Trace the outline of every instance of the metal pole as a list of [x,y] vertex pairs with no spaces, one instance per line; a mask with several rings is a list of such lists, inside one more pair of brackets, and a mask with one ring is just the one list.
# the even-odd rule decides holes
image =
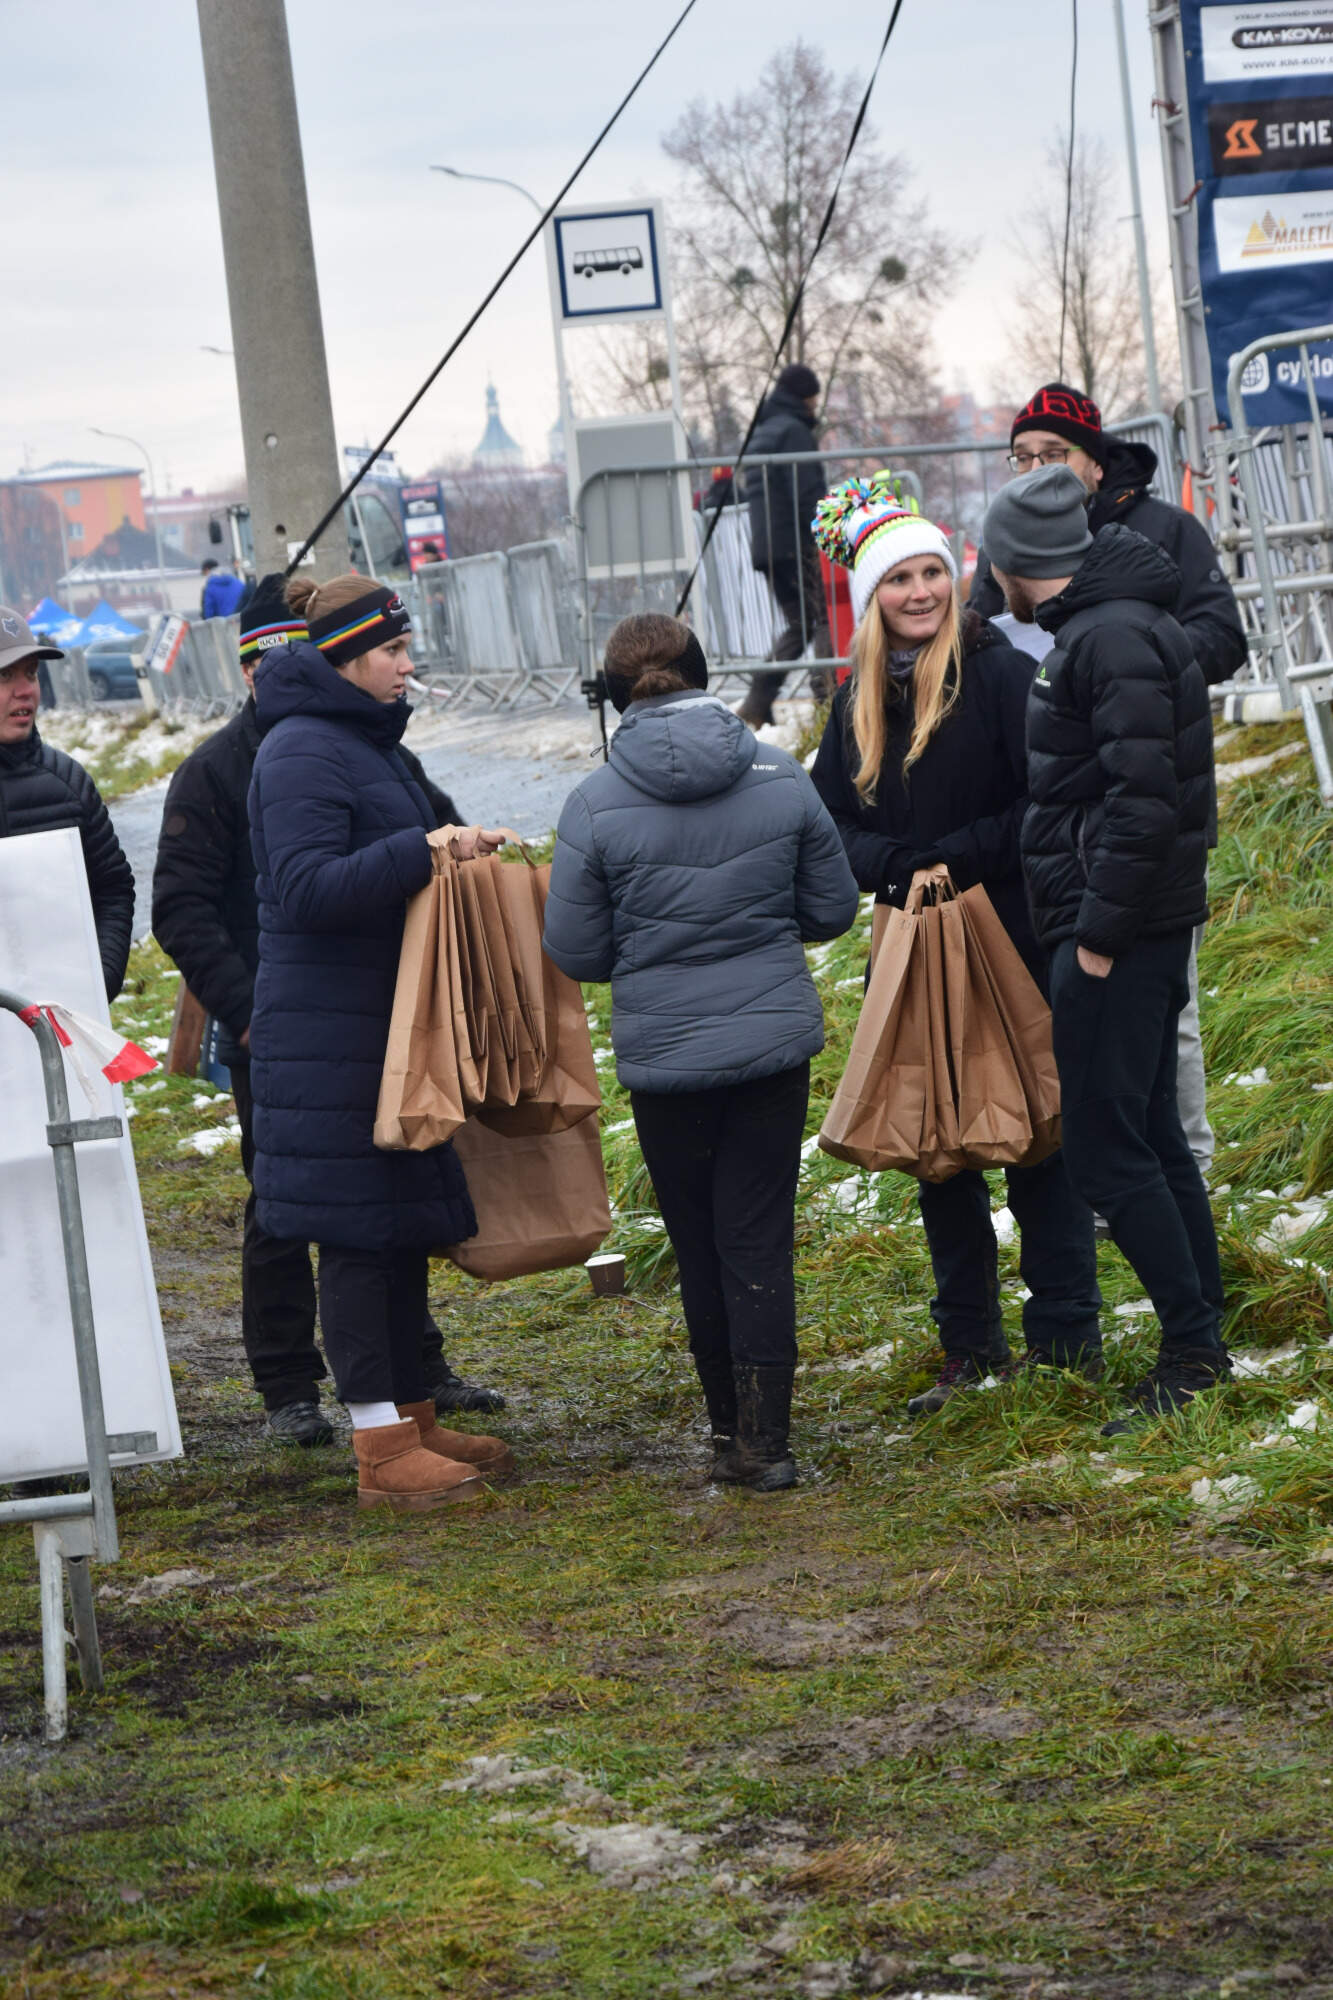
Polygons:
[[[295,95],[283,0],[197,0],[238,387],[257,573],[281,570],[341,487]],[[314,549],[313,575],[321,580],[350,567],[346,527],[340,513]]]
[[151,497],[153,505],[153,526],[157,564],[159,572],[159,590],[162,602],[159,608],[169,612],[171,608],[166,588],[166,579],[157,503],[157,486],[151,457],[146,447],[126,434],[109,433],[95,426],[89,426],[94,435],[115,441],[128,443],[143,456],[148,470]]
[[49,1744],[63,1741],[67,1730],[67,1712],[66,1633],[64,1611],[64,1571],[59,1531],[52,1524],[39,1524],[33,1527],[38,1559],[41,1612],[45,1721],[45,1739]]
[[1142,202],[1122,0],[1112,0],[1115,20],[1132,208],[1131,218],[1134,234],[1149,406],[1154,411],[1161,410],[1162,404],[1152,312],[1152,300]]
[[1214,464],[1213,431],[1217,423],[1199,266],[1197,216],[1194,205],[1196,181],[1187,110],[1187,93],[1179,0],[1169,0],[1149,11],[1149,27],[1152,35],[1157,107],[1167,209],[1168,235],[1184,391],[1184,423],[1188,461],[1192,471],[1192,502],[1197,519],[1208,526],[1206,481],[1212,480],[1218,491],[1219,518],[1228,475],[1224,440],[1220,441],[1220,464]]

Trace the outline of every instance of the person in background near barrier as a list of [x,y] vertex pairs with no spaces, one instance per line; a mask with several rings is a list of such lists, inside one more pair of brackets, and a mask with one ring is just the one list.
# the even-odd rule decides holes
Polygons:
[[695,635],[672,617],[647,613],[622,620],[606,643],[605,672],[612,703],[624,719],[612,738],[609,761],[572,792],[560,816],[545,924],[545,950],[575,980],[611,982],[616,1072],[630,1093],[639,1142],[678,1262],[684,1318],[713,1433],[712,1477],[770,1492],[796,1483],[788,1435],[795,1361],[794,1209],[812,1057],[824,1044],[822,1013],[801,943],[839,936],[854,920],[858,896],[836,833],[806,774],[788,754],[764,744],[707,687],[707,665]]
[[[830,658],[832,647],[821,570],[810,527],[815,506],[828,484],[821,462],[749,467],[742,475],[749,509],[752,567],[766,575],[787,623],[771,654],[775,661],[799,661],[813,639],[817,655]],[[817,443],[816,417],[821,383],[813,370],[799,362],[783,367],[772,393],[766,398],[747,455],[812,453]],[[737,713],[755,729],[773,721],[774,705],[786,677],[782,671],[756,674]],[[832,689],[817,675],[816,699],[826,700]]]
[[[419,1152],[378,1151],[372,1134],[408,899],[430,881],[435,810],[398,750],[407,719],[410,618],[393,590],[347,574],[317,586],[303,578],[287,586],[287,603],[306,622],[309,638],[268,651],[254,689],[259,743],[248,801],[259,904],[259,961],[250,1026],[257,1222],[269,1237],[319,1243],[319,1317],[336,1387],[352,1418],[360,1505],[418,1511],[479,1496],[482,1482],[510,1474],[513,1456],[500,1440],[440,1429],[421,1361],[429,1253],[475,1234],[476,1220],[460,1163],[450,1144]],[[472,827],[455,839],[460,860],[495,851],[510,835]]]
[[1187,998],[1191,939],[1206,910],[1206,845],[1215,799],[1208,695],[1189,640],[1170,610],[1179,593],[1179,572],[1165,551],[1119,523],[1090,534],[1081,484],[1069,468],[1055,465],[1019,479],[992,502],[983,527],[995,575],[1016,618],[1053,632],[1056,643],[1037,668],[1028,703],[1029,808],[1022,832],[1023,861],[1037,936],[1050,955],[1053,1037],[1061,1088],[1064,1151],[1072,1181],[1101,1215],[1153,1304],[1162,1331],[1158,1362],[1130,1394],[1137,1414],[1110,1429],[1180,1406],[1230,1372],[1221,1336],[1222,1280],[1209,1197],[1182,1128],[1176,1098],[1177,1020]]
[[[1206,529],[1192,512],[1158,498],[1150,491],[1158,456],[1146,445],[1104,433],[1100,410],[1091,399],[1062,383],[1051,383],[1038,390],[1013,419],[1010,466],[1020,476],[1041,465],[1066,463],[1086,490],[1091,533],[1116,520],[1162,548],[1179,570],[1180,584],[1172,612],[1186,634],[1205,681],[1211,685],[1229,679],[1246,663],[1247,643],[1239,609]],[[1198,1008],[1197,951],[1204,929],[1200,924],[1189,959],[1190,998],[1180,1020],[1178,1099],[1186,1135],[1202,1172],[1209,1171],[1216,1142],[1207,1117],[1205,1077]],[[985,616],[994,617],[1004,606],[983,547],[979,554],[970,603]]]
[[229,616],[240,609],[246,595],[246,583],[231,568],[221,569],[215,559],[206,558],[201,565],[201,571],[205,578],[201,601],[201,614],[204,619]]
[[[923,518],[887,472],[838,486],[819,506],[815,534],[830,559],[850,569],[855,625],[852,678],[838,691],[814,764],[812,778],[843,839],[859,888],[901,908],[916,870],[944,862],[958,888],[983,887],[1007,932],[1043,991],[1046,965],[1030,925],[1019,847],[1020,826],[1028,803],[1025,737],[1027,690],[1035,665],[974,612],[959,610],[953,553],[944,531]],[[1019,1225],[1026,1366],[1074,1368],[1095,1379],[1103,1370],[1092,1212],[1071,1185],[1059,1152],[1033,1166],[1006,1168],[1009,1207]],[[941,1183],[919,1182],[919,1204],[937,1286],[931,1309],[945,1355],[937,1381],[907,1405],[911,1415],[930,1414],[1011,1361],[1000,1306],[997,1245],[985,1175],[967,1170]]]
[[[247,801],[259,736],[253,692],[255,670],[270,649],[308,638],[304,622],[286,604],[281,575],[264,577],[240,617],[240,664],[251,695],[237,715],[190,754],[172,778],[164,810],[153,885],[153,932],[197,999],[219,1023],[219,1060],[228,1068],[240,1126],[243,1169],[251,1178],[254,1153],[249,1028],[259,951],[259,920]],[[284,1442],[310,1447],[332,1443],[334,1431],[319,1409],[319,1383],[327,1372],[315,1342],[316,1294],[307,1243],[270,1237],[257,1224],[253,1187],[244,1214],[242,1256],[242,1336],[256,1391],[263,1397],[270,1433]],[[422,1357],[427,1389],[438,1408],[489,1411],[505,1407],[500,1393],[460,1379],[444,1360],[441,1331],[427,1312]],[[451,798],[433,784],[412,754],[399,746],[398,755],[429,802],[437,825],[464,823]]]
[[35,726],[39,700],[39,663],[64,658],[62,650],[37,639],[19,613],[0,605],[0,838],[76,827],[80,836],[107,996],[114,1000],[123,983],[132,935],[135,881],[96,785],[83,766],[57,748],[43,742]]

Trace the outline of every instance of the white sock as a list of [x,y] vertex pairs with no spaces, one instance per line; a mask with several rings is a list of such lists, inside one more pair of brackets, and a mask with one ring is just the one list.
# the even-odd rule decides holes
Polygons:
[[401,1421],[394,1403],[385,1401],[358,1403],[349,1401],[346,1405],[354,1430],[365,1429],[395,1424]]

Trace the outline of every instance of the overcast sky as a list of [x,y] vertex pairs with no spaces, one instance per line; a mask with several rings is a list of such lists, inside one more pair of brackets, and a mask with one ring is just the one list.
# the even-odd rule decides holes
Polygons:
[[[149,448],[161,484],[202,490],[243,468],[231,361],[200,350],[231,345],[196,15],[190,1],[0,0],[6,59],[0,87],[0,250],[8,277],[0,349],[0,473],[57,458],[117,456],[88,426],[128,432]],[[677,0],[376,0],[286,0],[336,421],[344,445],[379,435],[433,363],[531,224],[519,196],[429,173],[432,161],[506,176],[549,198],[679,9]],[[941,383],[987,397],[1004,353],[1004,318],[1019,271],[1007,235],[1041,184],[1044,147],[1066,116],[1071,0],[906,0],[871,109],[880,141],[909,160],[937,223],[976,252],[935,329]],[[772,51],[804,34],[837,70],[866,76],[889,9],[812,8],[807,0],[699,0],[694,13],[569,199],[574,203],[673,190],[658,140],[691,97],[725,98],[748,87]],[[556,409],[545,260],[536,245],[399,439],[399,458],[412,472],[478,442],[487,374],[495,378],[507,427],[536,459]],[[1124,158],[1111,0],[1082,0],[1079,120]],[[1164,270],[1163,211],[1144,0],[1126,0],[1141,168],[1154,264]]]

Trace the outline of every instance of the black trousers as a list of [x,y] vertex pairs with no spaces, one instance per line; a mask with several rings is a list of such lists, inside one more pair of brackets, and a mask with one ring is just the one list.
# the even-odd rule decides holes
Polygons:
[[421,1337],[427,1299],[428,1254],[424,1251],[356,1250],[321,1244],[319,1258],[319,1297],[321,1325],[338,1395],[345,1402],[412,1402],[426,1400]]
[[[249,1061],[237,1060],[230,1065],[231,1086],[241,1130],[242,1166],[251,1185],[244,1212],[242,1251],[242,1341],[255,1385],[269,1411],[297,1401],[318,1400],[318,1384],[328,1373],[316,1343],[316,1289],[307,1242],[272,1237],[257,1224],[253,1186],[253,1105]],[[423,1358],[430,1359],[442,1352],[442,1333],[427,1310],[421,1346]]]
[[[1030,1295],[1023,1304],[1023,1326],[1027,1347],[1065,1364],[1100,1343],[1098,1314],[1100,1306],[1092,1210],[1071,1185],[1062,1152],[1033,1166],[1005,1168],[1009,1208],[1019,1229],[1020,1272]],[[1003,1324],[998,1287],[997,1246],[986,1179],[980,1172],[964,1172],[942,1183],[919,1182],[919,1205],[937,1287],[930,1307],[946,1354],[987,1355]]]
[[1078,966],[1074,940],[1062,941],[1051,958],[1051,991],[1054,1048],[1061,1085],[1064,1152],[1072,1184],[1107,1221],[1112,1238],[1138,1276],[1158,1316],[1164,1345],[1199,1348],[1218,1345],[1223,1292],[1217,1241],[1206,1188],[1185,1136],[1176,1101],[1177,1023],[1189,997],[1188,970],[1192,932],[1185,930],[1140,939],[1115,961],[1107,979],[1093,978]]
[[[772,658],[780,663],[799,660],[813,639],[820,656],[829,657],[832,647],[821,569],[814,544],[804,543],[800,555],[776,559],[765,569],[786,623],[773,648]],[[770,672],[752,675],[751,692],[770,706],[780,693],[786,674]]]
[[679,1266],[681,1294],[692,1354],[702,1370],[726,1361],[783,1367],[795,1365],[794,1209],[809,1088],[809,1062],[779,1074],[735,1085],[682,1093],[631,1092],[631,1103],[641,1149]]

